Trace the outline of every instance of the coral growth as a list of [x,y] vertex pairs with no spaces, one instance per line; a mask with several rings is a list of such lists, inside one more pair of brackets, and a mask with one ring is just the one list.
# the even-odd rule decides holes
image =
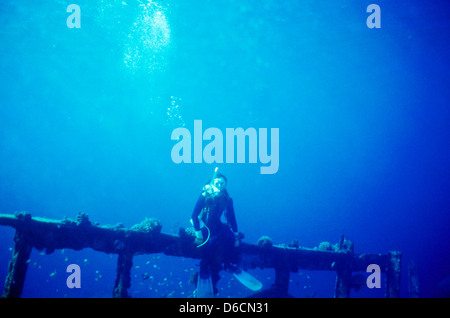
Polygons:
[[262,237],[258,239],[257,244],[258,246],[265,247],[269,247],[273,246],[273,242],[271,238],[267,236],[262,236]]
[[323,241],[325,242],[321,242],[318,247],[319,250],[328,251],[338,251],[339,249],[339,244],[335,244],[333,245],[329,242],[327,241]]
[[139,231],[144,232],[149,232],[160,233],[161,231],[162,226],[158,220],[154,218],[145,218],[142,222],[133,226],[132,226],[131,230]]
[[76,224],[79,225],[91,225],[91,223],[87,214],[85,213],[79,213],[77,216]]

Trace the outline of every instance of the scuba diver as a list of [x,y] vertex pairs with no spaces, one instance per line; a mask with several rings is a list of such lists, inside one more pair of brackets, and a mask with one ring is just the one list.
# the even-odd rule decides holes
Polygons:
[[[242,233],[238,232],[236,219],[233,205],[233,201],[226,190],[227,182],[227,178],[221,174],[216,167],[212,179],[203,187],[202,192],[196,203],[191,220],[195,230],[195,243],[197,247],[202,249],[201,254],[200,270],[197,280],[197,298],[213,298],[218,292],[216,285],[220,278],[219,273],[222,269],[230,271],[242,283],[253,290],[258,290],[263,286],[251,276],[236,265],[239,259],[236,248],[243,237]],[[223,218],[227,223],[222,222]]]

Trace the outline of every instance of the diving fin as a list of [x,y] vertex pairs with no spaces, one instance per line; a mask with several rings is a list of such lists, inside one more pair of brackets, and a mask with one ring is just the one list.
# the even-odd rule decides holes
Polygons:
[[210,275],[200,275],[199,273],[198,278],[197,285],[196,298],[214,298],[214,294],[212,282],[211,277]]
[[261,282],[245,271],[240,268],[235,267],[231,271],[232,273],[237,280],[252,291],[259,291],[262,287],[263,286]]

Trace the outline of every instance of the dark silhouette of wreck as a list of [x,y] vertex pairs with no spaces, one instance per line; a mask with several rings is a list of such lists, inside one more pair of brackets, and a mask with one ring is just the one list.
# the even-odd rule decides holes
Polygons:
[[[160,253],[167,255],[200,259],[200,252],[194,243],[194,236],[191,229],[180,229],[178,236],[161,233],[161,226],[156,219],[147,218],[141,223],[129,228],[121,226],[102,226],[91,222],[86,214],[80,213],[75,220],[65,219],[57,220],[35,217],[25,211],[13,214],[0,214],[0,225],[15,227],[13,255],[9,265],[2,297],[20,297],[32,248],[43,250],[48,254],[57,249],[69,249],[80,250],[88,247],[100,252],[118,254],[118,262],[115,282],[112,297],[128,297],[128,292],[133,256],[145,254]],[[385,297],[400,297],[401,253],[397,251],[392,251],[386,254],[357,254],[353,252],[353,243],[342,236],[339,243],[335,245],[325,244],[316,248],[300,247],[295,241],[288,245],[273,245],[269,237],[262,237],[256,245],[242,242],[238,248],[240,253],[241,265],[244,269],[263,268],[273,268],[275,272],[275,283],[269,288],[251,296],[263,298],[290,297],[288,292],[290,273],[300,269],[336,271],[335,298],[349,297],[351,288],[357,289],[366,283],[361,275],[353,275],[354,272],[365,272],[369,264],[378,264],[386,280]],[[417,295],[417,283],[410,288],[412,295]],[[413,275],[413,281],[417,282],[416,275]]]

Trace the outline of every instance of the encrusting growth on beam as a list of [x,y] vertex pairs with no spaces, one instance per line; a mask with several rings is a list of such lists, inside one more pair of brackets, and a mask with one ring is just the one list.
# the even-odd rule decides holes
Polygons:
[[[117,272],[112,297],[128,297],[128,288],[130,288],[130,274],[133,256],[147,254],[160,253],[173,256],[200,259],[201,253],[194,243],[195,237],[193,229],[181,229],[178,236],[161,233],[161,225],[157,219],[147,218],[141,223],[127,229],[123,225],[103,226],[91,222],[86,214],[79,214],[76,221],[68,219],[56,220],[34,217],[24,211],[13,215],[0,213],[0,225],[10,226],[16,229],[13,254],[8,268],[3,297],[20,297],[32,248],[43,250],[48,254],[57,249],[70,249],[79,250],[87,248],[106,253],[118,254]],[[353,243],[343,236],[339,244],[333,245],[327,242],[320,243],[319,248],[307,248],[298,246],[297,241],[287,245],[274,245],[269,237],[263,235],[256,245],[243,242],[237,247],[240,260],[240,266],[245,270],[257,268],[275,268],[275,282],[272,287],[257,293],[253,297],[289,297],[289,287],[290,273],[301,269],[335,271],[337,275],[335,290],[335,297],[350,297],[350,288],[359,288],[355,278],[351,273],[365,271],[369,264],[378,264],[382,271],[386,273],[386,297],[400,297],[400,252],[389,252],[389,254],[354,254]]]

